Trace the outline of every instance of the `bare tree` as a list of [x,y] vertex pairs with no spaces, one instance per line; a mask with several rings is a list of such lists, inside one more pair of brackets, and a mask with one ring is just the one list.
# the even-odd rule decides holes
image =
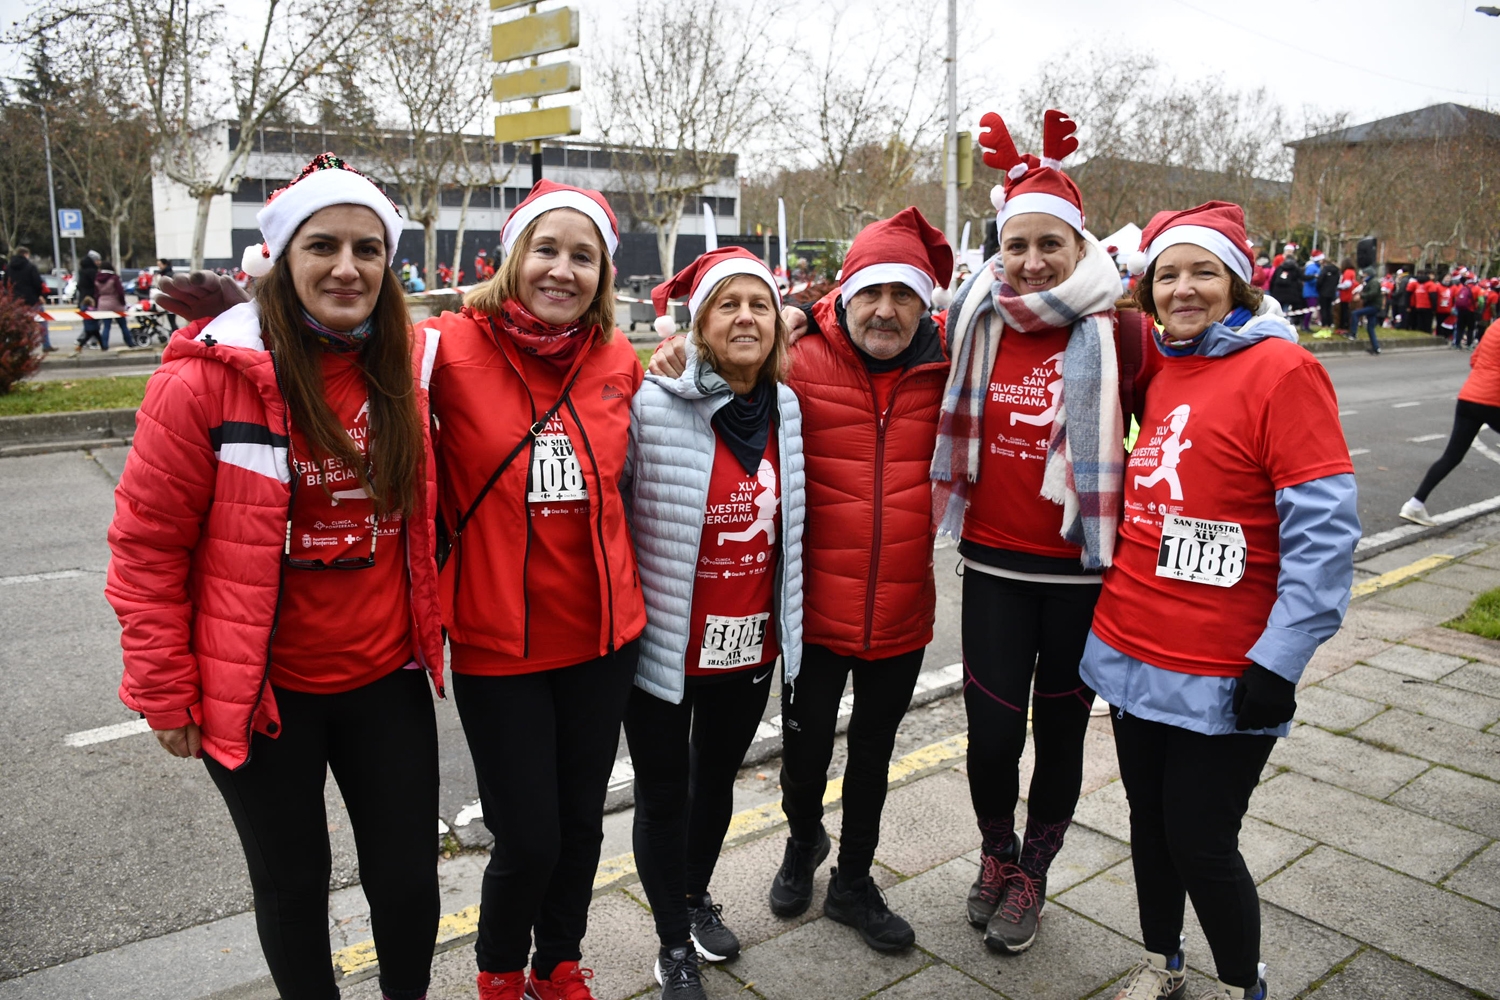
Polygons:
[[50,258],[51,245],[45,171],[40,121],[37,109],[11,100],[9,95],[0,94],[0,147],[4,147],[4,167],[0,171],[0,243],[6,252],[13,252],[16,245],[32,242],[40,255],[45,241],[45,255]]
[[774,3],[737,4],[731,0],[709,0],[687,4],[666,0],[642,0],[626,39],[601,64],[592,107],[606,140],[633,148],[614,155],[633,217],[655,227],[661,272],[671,274],[684,209],[696,211],[702,192],[733,170],[738,155],[770,120],[778,103],[774,89],[780,56],[767,41],[781,9]]

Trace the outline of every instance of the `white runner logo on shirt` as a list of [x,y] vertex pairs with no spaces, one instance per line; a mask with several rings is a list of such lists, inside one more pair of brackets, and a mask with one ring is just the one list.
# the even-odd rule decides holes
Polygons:
[[[742,531],[721,531],[717,533],[717,543],[720,547],[727,541],[748,542],[764,531],[767,547],[775,543],[775,520],[778,503],[776,472],[770,461],[761,458],[756,477],[756,482],[760,488],[753,498],[754,512],[750,525]],[[748,497],[749,489],[735,492],[731,505],[743,504]],[[731,520],[732,513],[716,520],[710,519],[707,523],[720,523]],[[752,484],[741,483],[742,487]]]
[[555,415],[536,438],[530,468],[527,501],[531,503],[550,503],[566,501],[587,500],[588,493],[575,451],[560,416]]
[[1192,447],[1192,441],[1181,438],[1191,412],[1189,404],[1181,404],[1168,414],[1166,426],[1159,425],[1148,441],[1138,444],[1131,456],[1156,457],[1159,464],[1150,476],[1135,475],[1133,481],[1134,489],[1149,489],[1162,482],[1167,482],[1170,499],[1178,501],[1184,500],[1178,469],[1183,453]]
[[706,615],[698,669],[730,669],[761,663],[769,611],[743,617]]
[[1168,514],[1163,519],[1156,575],[1201,584],[1228,588],[1235,585],[1244,575],[1247,551],[1242,526],[1235,522],[1225,522],[1191,518]]
[[1012,410],[1010,416],[1010,426],[1014,427],[1018,422],[1047,428],[1054,422],[1063,390],[1062,369],[1064,353],[1060,352],[1048,358],[1044,365],[1035,368],[1032,375],[1026,378],[1023,389],[1032,405],[1041,402],[1041,383],[1045,382],[1045,391],[1050,397],[1050,402],[1040,413],[1032,414]]

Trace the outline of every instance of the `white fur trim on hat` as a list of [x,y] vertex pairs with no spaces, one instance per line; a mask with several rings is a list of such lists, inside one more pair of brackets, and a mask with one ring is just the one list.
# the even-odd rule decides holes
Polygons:
[[1248,283],[1251,279],[1251,264],[1246,250],[1238,246],[1219,230],[1208,227],[1192,225],[1182,225],[1169,228],[1160,233],[1147,249],[1147,267],[1168,247],[1181,244],[1197,245],[1213,253],[1240,278]]
[[725,279],[738,275],[750,275],[761,279],[770,287],[777,311],[781,308],[780,292],[776,285],[774,276],[762,262],[741,257],[729,257],[710,267],[700,278],[687,303],[691,318],[695,317],[698,309],[711,294],[716,286]]
[[1060,196],[1038,191],[1021,193],[1007,200],[997,219],[997,233],[1002,232],[1006,222],[1019,215],[1036,213],[1049,214],[1065,222],[1081,234],[1084,227],[1083,217],[1077,206]]
[[383,223],[388,263],[394,262],[403,225],[399,211],[389,198],[367,178],[351,170],[330,167],[316,170],[281,191],[257,213],[257,222],[269,253],[267,261],[272,264],[280,257],[298,228],[311,216],[324,208],[344,204],[359,205],[371,209]]
[[931,275],[912,265],[897,263],[875,263],[860,269],[844,277],[841,283],[841,301],[846,307],[850,299],[862,289],[870,286],[894,282],[907,285],[920,297],[925,305],[930,307],[932,303],[932,294],[935,282]]
[[618,248],[619,240],[603,207],[592,198],[579,192],[563,190],[549,192],[516,209],[504,225],[501,236],[502,244],[507,254],[511,252],[519,236],[532,221],[549,211],[560,208],[571,208],[584,214],[594,223],[604,241],[609,254],[613,257]]
[[664,314],[656,317],[653,323],[653,326],[658,335],[664,338],[672,336],[676,331],[676,324],[674,318],[668,314]]

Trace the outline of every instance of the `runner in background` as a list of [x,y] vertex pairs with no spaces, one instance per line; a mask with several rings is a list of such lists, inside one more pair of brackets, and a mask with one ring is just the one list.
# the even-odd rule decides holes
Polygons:
[[257,214],[264,241],[247,249],[247,265],[260,274],[256,297],[171,340],[148,387],[116,498],[106,595],[121,619],[125,669],[120,694],[172,755],[202,757],[239,833],[249,870],[260,942],[281,997],[338,997],[330,955],[327,899],[331,864],[324,786],[330,767],[350,816],[380,964],[380,991],[389,1000],[419,1000],[426,994],[440,909],[433,819],[438,808],[437,734],[428,676],[441,694],[443,657],[431,516],[437,492],[426,445],[427,392],[412,368],[424,345],[414,345],[399,280],[390,265],[402,224],[398,210],[373,182],[323,153]]
[[783,691],[792,692],[802,660],[802,540],[805,498],[800,411],[793,391],[782,383],[789,345],[774,276],[762,261],[741,248],[727,247],[706,254],[652,292],[665,334],[672,333],[669,299],[687,300],[690,316],[688,367],[678,379],[650,375],[633,400],[625,488],[647,609],[640,660],[624,721],[635,775],[634,853],[661,944],[656,970],[665,999],[700,1000],[704,995],[697,962],[735,959],[740,944],[708,890],[732,813],[734,780],[763,716],[778,655],[783,663]]
[[[1134,311],[1117,321],[1118,278],[1109,256],[1085,232],[1081,193],[1058,164],[1075,146],[1073,123],[1059,112],[1048,111],[1042,159],[1019,156],[998,114],[985,115],[986,164],[1006,172],[1005,188],[996,190],[1000,250],[959,292],[949,313],[949,352],[955,360],[944,400],[933,470],[935,515],[941,530],[958,537],[964,562],[962,626],[969,739],[968,778],[981,840],[980,873],[968,895],[967,916],[993,951],[1017,953],[1029,948],[1037,935],[1050,864],[1061,847],[1081,790],[1084,735],[1094,694],[1079,678],[1078,666],[1118,523],[1125,437],[1147,323]],[[1019,763],[1027,741],[1029,705],[1035,754],[1024,840],[1015,829]]]
[[614,326],[613,254],[619,245],[616,220],[602,194],[542,180],[512,213],[501,231],[507,254],[498,274],[466,295],[463,309],[420,324],[436,355],[432,376],[442,524],[451,545],[439,582],[458,707],[475,766],[485,823],[496,838],[483,882],[476,952],[481,1000],[585,1000],[593,972],[579,965],[601,842],[604,800],[633,676],[645,612],[619,485],[624,469],[632,399],[643,375],[634,351]]
[[[1203,1000],[1268,997],[1260,955],[1260,915],[1256,887],[1237,848],[1240,823],[1277,737],[1289,733],[1297,681],[1318,645],[1338,631],[1349,597],[1354,546],[1360,535],[1354,479],[1329,377],[1270,300],[1252,287],[1242,209],[1230,203],[1212,202],[1153,221],[1141,238],[1148,265],[1137,291],[1141,307],[1159,320],[1161,364],[1146,393],[1142,431],[1127,466],[1124,518],[1083,657],[1081,677],[1110,703],[1123,784],[1130,804],[1132,854],[1145,957],[1124,979],[1116,1000],[1175,1000],[1184,993],[1185,963],[1180,944],[1186,898],[1190,897],[1213,956],[1219,983]],[[1168,438],[1186,434],[1172,477],[1159,478]]]

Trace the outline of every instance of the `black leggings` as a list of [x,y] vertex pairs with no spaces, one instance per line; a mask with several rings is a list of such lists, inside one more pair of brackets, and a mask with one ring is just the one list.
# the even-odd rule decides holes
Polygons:
[[325,776],[331,767],[347,808],[358,853],[360,882],[371,908],[371,928],[380,959],[380,988],[392,1000],[418,1000],[427,990],[439,916],[435,819],[438,813],[437,731],[426,671],[398,669],[377,681],[345,693],[322,695],[273,689],[280,715],[279,738],[254,733],[249,762],[233,772],[205,755],[208,771],[224,798],[244,848],[254,894],[257,927],[262,949],[280,995],[287,1000],[326,1000],[339,997],[330,958],[328,899],[331,859],[324,795]]
[[621,722],[636,668],[639,643],[632,641],[612,655],[565,667],[515,676],[454,675],[452,688],[475,767],[485,824],[496,838],[482,884],[476,957],[481,972],[506,973],[525,969],[534,928],[536,952],[531,964],[537,976],[546,979],[559,962],[579,960],[600,852],[604,801],[618,745]]
[[1455,468],[1460,464],[1472,445],[1481,426],[1488,424],[1493,430],[1500,431],[1500,407],[1488,406],[1460,399],[1456,402],[1455,418],[1449,441],[1443,454],[1429,469],[1414,495],[1415,499],[1425,503],[1432,490]]
[[1190,896],[1213,955],[1219,979],[1234,987],[1252,988],[1257,984],[1260,941],[1260,912],[1256,886],[1239,851],[1238,834],[1251,795],[1276,741],[1274,736],[1237,734],[1212,736],[1112,712],[1118,760],[1130,808],[1131,844],[1143,941],[1148,951],[1169,955],[1177,951],[1184,918],[1185,896]]
[[809,844],[818,838],[840,704],[849,676],[853,672],[853,710],[847,734],[847,761],[843,783],[843,816],[838,863],[841,878],[848,882],[868,874],[879,839],[880,820],[887,789],[890,759],[898,726],[908,709],[926,648],[887,658],[868,660],[836,653],[825,647],[806,644],[800,672],[783,706],[782,806],[794,838]]
[[626,709],[625,728],[635,774],[633,843],[637,865],[662,945],[669,948],[689,943],[688,896],[696,898],[707,891],[733,811],[733,783],[762,717],[767,702],[774,663],[713,678],[687,678],[682,702],[675,705],[634,686]]
[[968,772],[972,803],[989,850],[1008,847],[1019,789],[1018,765],[1026,744],[1028,702],[1031,706],[1035,764],[1028,797],[1028,834],[1023,845],[1022,866],[1035,876],[1044,876],[1076,808],[1082,779],[1085,734],[1095,693],[1079,678],[1079,664],[1101,588],[1097,583],[1061,584],[1002,578],[968,567],[963,578],[962,634],[965,671],[964,696],[969,725]]

